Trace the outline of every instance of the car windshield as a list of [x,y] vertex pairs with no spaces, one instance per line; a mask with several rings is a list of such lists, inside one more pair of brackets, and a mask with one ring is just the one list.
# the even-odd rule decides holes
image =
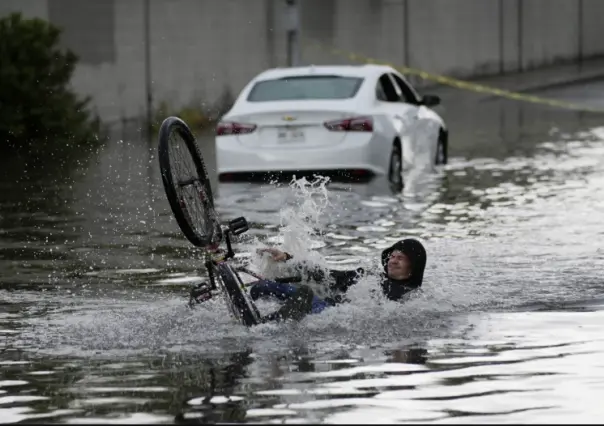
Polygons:
[[254,85],[248,96],[247,100],[251,102],[281,101],[290,100],[311,100],[344,99],[351,98],[355,96],[363,80],[362,78],[356,77],[348,77],[328,75],[322,75],[320,76],[294,76],[277,79],[260,81]]

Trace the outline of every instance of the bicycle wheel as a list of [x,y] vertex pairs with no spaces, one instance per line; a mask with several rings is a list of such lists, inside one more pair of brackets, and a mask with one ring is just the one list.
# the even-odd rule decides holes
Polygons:
[[176,117],[167,117],[160,126],[158,152],[160,168],[164,189],[174,216],[182,232],[192,244],[199,247],[206,246],[219,242],[222,236],[214,206],[213,196],[205,164],[201,155],[194,136],[185,122]]
[[245,289],[243,283],[238,275],[225,263],[219,263],[216,268],[221,282],[223,283],[230,308],[236,319],[246,326],[253,326],[260,323],[260,314],[257,308]]

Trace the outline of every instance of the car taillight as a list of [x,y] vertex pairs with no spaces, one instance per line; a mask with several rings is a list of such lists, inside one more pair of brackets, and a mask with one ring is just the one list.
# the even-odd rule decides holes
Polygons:
[[353,118],[325,122],[324,125],[328,130],[333,131],[346,131],[369,132],[373,132],[373,121],[371,117],[355,117]]
[[253,124],[242,123],[230,122],[219,122],[216,128],[216,135],[220,136],[222,135],[247,134],[251,133],[255,130],[257,126]]

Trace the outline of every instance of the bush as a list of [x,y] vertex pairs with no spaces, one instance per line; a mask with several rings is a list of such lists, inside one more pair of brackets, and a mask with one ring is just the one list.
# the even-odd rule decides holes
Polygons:
[[98,140],[99,124],[98,118],[93,118],[87,108],[89,98],[81,99],[68,88],[78,58],[72,51],[59,48],[60,30],[51,24],[41,19],[23,19],[20,13],[14,13],[0,19],[0,148],[26,149],[46,147],[50,145],[79,144]]
[[200,108],[193,105],[186,106],[179,109],[171,108],[167,102],[163,101],[157,107],[152,118],[152,124],[151,129],[156,135],[164,119],[170,116],[176,116],[183,120],[191,129],[195,133],[200,133],[210,128],[211,128],[213,120]]
[[199,98],[195,98],[186,105],[180,108],[173,108],[168,102],[164,101],[160,102],[153,114],[151,126],[151,131],[156,134],[164,119],[170,116],[176,116],[183,120],[191,129],[193,133],[204,133],[212,130],[223,115],[232,107],[234,100],[232,93],[226,88],[220,97],[214,103],[210,104],[204,101]]

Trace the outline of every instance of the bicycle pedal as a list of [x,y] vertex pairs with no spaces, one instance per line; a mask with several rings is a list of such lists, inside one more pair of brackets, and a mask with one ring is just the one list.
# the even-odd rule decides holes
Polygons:
[[190,295],[190,299],[195,301],[197,303],[201,303],[208,300],[212,298],[211,288],[208,283],[203,282],[194,286],[191,290]]

